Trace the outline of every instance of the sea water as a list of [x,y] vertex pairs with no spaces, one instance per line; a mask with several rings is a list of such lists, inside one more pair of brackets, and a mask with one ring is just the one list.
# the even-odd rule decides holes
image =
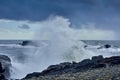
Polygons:
[[[75,42],[73,40],[72,44],[71,41],[65,42],[60,41],[59,43],[58,43],[54,41],[38,40],[40,41],[29,41],[29,44],[24,46],[23,46],[19,44],[23,42],[23,40],[0,40],[0,54],[6,55],[10,57],[12,61],[11,64],[12,62],[11,74],[11,78],[14,78],[19,79],[24,77],[28,74],[34,72],[40,72],[45,69],[50,65],[57,64],[63,62],[70,62],[74,61],[78,62],[86,58],[90,58],[93,56],[99,55],[103,55],[104,57],[120,55],[120,41],[107,40],[79,40]],[[104,48],[104,44],[105,45],[108,44],[112,46],[109,48]],[[30,45],[29,45],[31,42],[39,45],[40,46]],[[88,45],[87,46],[87,47],[84,46]],[[62,45],[65,44],[67,45]],[[101,47],[100,49],[98,48]],[[58,44],[55,44],[56,43]],[[62,43],[64,44],[61,44]]]

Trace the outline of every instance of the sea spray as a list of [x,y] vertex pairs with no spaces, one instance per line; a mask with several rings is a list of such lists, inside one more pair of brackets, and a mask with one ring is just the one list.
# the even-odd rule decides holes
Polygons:
[[[62,17],[56,17],[55,19],[49,20],[48,19],[48,24],[42,27],[40,27],[39,32],[36,37],[38,38],[36,39],[45,40],[43,39],[47,40],[47,42],[45,46],[38,46],[35,52],[33,49],[33,51],[29,50],[24,52],[27,56],[27,58],[25,62],[24,63],[20,63],[20,62],[13,58],[13,62],[12,64],[14,68],[13,70],[12,77],[15,78],[21,78],[25,76],[27,74],[33,72],[39,72],[46,68],[50,65],[55,64],[62,62],[69,61],[78,61],[85,57],[84,56],[84,55],[88,56],[89,55],[85,54],[82,48],[84,44],[75,37],[76,35],[74,31],[74,30],[69,27],[70,24],[67,19],[63,19]],[[33,41],[39,45],[39,43],[41,42],[37,41]],[[79,41],[79,45],[78,47],[78,43]],[[45,23],[46,24],[44,21],[43,24]]]
[[[68,19],[58,16],[57,17],[51,18],[48,19],[48,20],[38,23],[40,24],[37,30],[36,29],[36,34],[33,41],[36,45],[37,43],[37,47],[33,48],[34,49],[25,50],[22,52],[26,55],[24,56],[27,56],[24,62],[18,62],[20,61],[15,58],[16,57],[12,58],[12,64],[14,68],[12,74],[11,78],[21,78],[25,77],[26,74],[34,72],[39,72],[46,68],[50,65],[57,64],[61,62],[65,62],[70,61],[68,62],[75,61],[81,61],[82,59],[89,58],[92,56],[99,55],[89,50],[86,50],[84,47],[85,45],[86,44],[81,41],[80,40],[83,35],[81,34],[88,32],[84,30],[83,31],[71,28],[70,25],[71,25]],[[41,44],[45,44],[43,45],[41,47]]]

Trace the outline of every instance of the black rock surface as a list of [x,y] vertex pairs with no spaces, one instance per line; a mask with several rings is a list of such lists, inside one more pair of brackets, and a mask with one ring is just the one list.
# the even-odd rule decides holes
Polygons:
[[115,56],[107,58],[103,58],[103,56],[101,55],[97,56],[93,56],[92,59],[86,59],[82,61],[77,63],[75,62],[72,63],[68,62],[61,63],[56,65],[52,65],[50,66],[45,70],[39,73],[37,72],[38,73],[34,73],[28,74],[25,78],[25,79],[33,77],[36,77],[40,75],[44,76],[49,75],[57,75],[66,73],[70,73],[83,72],[89,70],[100,68],[106,67],[109,66],[119,65],[120,63],[120,56]]
[[[11,61],[9,57],[5,55],[0,55],[0,80],[2,80],[2,77],[3,78],[9,79],[10,77],[10,71],[11,65],[12,67]],[[4,80],[6,79],[3,79]]]

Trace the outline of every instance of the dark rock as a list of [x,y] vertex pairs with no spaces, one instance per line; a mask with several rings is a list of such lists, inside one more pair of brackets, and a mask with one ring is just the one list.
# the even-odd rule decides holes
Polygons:
[[90,61],[90,62],[82,64],[83,63],[79,63],[75,68],[76,72],[83,72],[89,69],[91,69],[91,67],[95,65],[95,62]]
[[120,56],[115,56],[108,58],[104,58],[100,63],[104,64],[115,65],[119,65],[120,63]]
[[35,77],[37,77],[41,74],[39,72],[36,72],[29,74],[24,78],[26,79],[30,78],[34,76]]
[[86,59],[78,63],[74,62],[75,63],[64,62],[66,63],[61,63],[56,65],[52,65],[50,66],[45,70],[40,73],[35,73],[29,74],[24,78],[30,78],[36,76],[41,75],[45,76],[43,75],[57,75],[67,73],[71,73],[82,72],[86,71],[90,69],[90,70],[93,69],[102,68],[108,66],[120,65],[120,56],[115,56],[107,58],[103,58],[103,56],[101,55],[97,56],[93,56],[91,60],[90,59]]
[[102,46],[101,46],[96,49],[108,48],[111,48],[111,45],[107,44]]
[[111,61],[111,65],[116,65],[120,64],[120,60],[113,60],[115,61]]
[[93,63],[90,59],[86,59],[78,63],[75,67],[76,72],[79,71],[84,71],[91,67],[93,64],[94,66],[94,61]]
[[78,62],[72,61],[73,66],[74,64],[78,64],[76,63]]
[[2,74],[5,72],[5,68],[4,70],[0,61],[0,80],[5,80],[5,76]]
[[85,45],[84,44],[84,48],[87,48],[89,46]]
[[92,68],[93,69],[106,67],[106,64],[105,64],[99,63],[101,64],[97,64],[90,68]]
[[56,74],[56,72],[59,73],[59,71],[63,71],[64,68],[64,70],[70,68],[72,64],[73,63],[66,62],[65,63],[61,63],[57,65],[52,65],[47,68],[47,69],[42,72],[42,74]]
[[85,59],[80,62],[78,63],[84,64],[88,63],[92,60],[88,59]]
[[2,73],[0,76],[0,80],[6,80],[4,75]]
[[24,46],[28,45],[30,41],[23,41],[23,42],[19,44],[23,46]]
[[1,61],[0,63],[0,73],[3,73],[5,71],[2,66]]
[[102,46],[101,46],[96,49],[102,49],[104,47]]
[[110,48],[112,46],[108,44],[107,44],[103,46],[106,48]]
[[29,46],[27,45],[32,46],[39,47],[37,46],[41,46],[45,45],[41,43],[37,43],[36,41],[31,41],[26,40],[26,41],[21,42],[23,43],[18,43],[23,46]]
[[4,55],[0,55],[0,61],[4,61],[2,60],[6,61],[11,62],[10,58],[8,56]]
[[4,72],[1,74],[4,75],[6,79],[10,78],[10,69],[12,65],[11,66],[11,61],[9,57],[5,55],[0,55],[0,72]]
[[92,61],[98,62],[104,59],[102,55],[98,55],[100,56],[94,56],[92,57]]

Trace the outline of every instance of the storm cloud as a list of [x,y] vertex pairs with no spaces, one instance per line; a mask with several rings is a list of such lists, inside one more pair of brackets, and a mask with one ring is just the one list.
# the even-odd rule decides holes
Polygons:
[[48,18],[48,17],[52,15],[56,16],[56,15],[65,17],[70,19],[73,24],[76,25],[76,26],[78,29],[80,24],[94,23],[102,27],[99,28],[109,29],[113,29],[117,30],[119,29],[120,21],[120,0],[0,0],[0,19],[20,20],[38,21],[44,20]]
[[[118,11],[120,7],[120,1],[118,0],[0,0],[0,18],[12,19],[19,20],[41,20],[46,18],[50,15],[59,15],[67,17],[71,17],[71,16],[81,12],[81,14],[82,16],[84,12],[84,15],[88,15],[89,14],[89,16],[93,13],[97,13],[98,11],[98,13],[102,11],[105,11],[101,13],[103,13],[103,14],[107,11],[111,10],[112,12],[114,9],[114,12],[120,12]],[[87,13],[88,11],[89,13]]]

